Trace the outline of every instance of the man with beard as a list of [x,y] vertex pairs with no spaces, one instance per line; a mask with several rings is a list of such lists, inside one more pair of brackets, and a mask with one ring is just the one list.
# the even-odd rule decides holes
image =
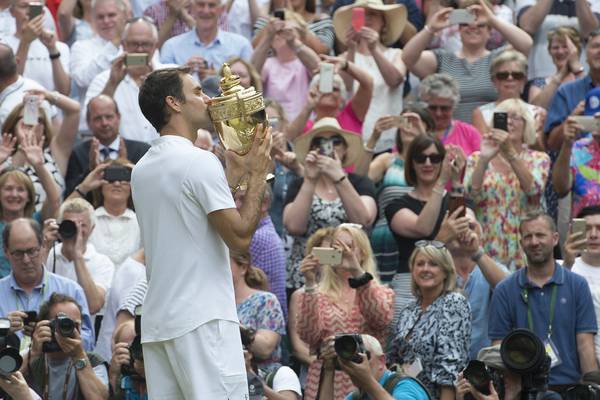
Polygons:
[[[552,360],[549,381],[550,389],[561,393],[569,386],[579,382],[583,374],[598,369],[594,347],[594,338],[597,328],[593,303],[588,285],[584,278],[560,266],[553,258],[553,248],[558,242],[558,234],[552,218],[546,214],[536,213],[524,217],[520,225],[520,243],[527,257],[528,265],[514,273],[496,286],[492,299],[489,317],[489,335],[494,345],[500,343],[503,338],[514,329],[523,328],[533,331],[545,345]],[[507,389],[512,383],[508,378]]]

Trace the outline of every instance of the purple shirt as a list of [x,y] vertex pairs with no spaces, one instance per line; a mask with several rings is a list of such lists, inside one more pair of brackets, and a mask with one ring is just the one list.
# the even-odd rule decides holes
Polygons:
[[287,301],[285,288],[286,280],[286,261],[283,243],[276,231],[270,217],[266,216],[260,221],[254,234],[250,246],[252,265],[263,270],[267,276],[269,283],[269,290],[274,293],[279,301],[284,314],[285,319],[287,320]]

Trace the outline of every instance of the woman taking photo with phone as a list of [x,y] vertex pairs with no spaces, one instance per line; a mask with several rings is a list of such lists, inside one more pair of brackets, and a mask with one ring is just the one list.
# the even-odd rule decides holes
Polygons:
[[[393,314],[393,291],[378,282],[376,267],[367,235],[361,228],[351,224],[342,224],[336,228],[334,235],[333,248],[342,254],[340,265],[324,265],[314,254],[309,254],[302,260],[301,271],[306,280],[304,292],[300,294],[300,308],[298,327],[300,336],[315,353],[327,338],[342,332],[355,332],[366,333],[376,337],[382,343],[386,343],[388,330]],[[305,399],[311,400],[315,399],[322,369],[333,370],[333,365],[326,365],[318,358],[310,364],[305,391]],[[334,400],[342,399],[355,389],[349,377],[341,371],[336,371],[334,381]],[[317,284],[317,274],[322,277]]]
[[498,105],[495,111],[507,120],[507,130],[493,129],[484,138],[480,152],[475,152],[468,158],[464,179],[466,196],[473,201],[475,213],[479,222],[486,227],[482,239],[486,254],[513,270],[525,266],[525,259],[519,245],[519,227],[521,216],[544,207],[543,195],[550,168],[550,159],[546,153],[529,149],[527,146],[535,143],[536,137],[534,119],[525,102],[518,99],[508,99]]

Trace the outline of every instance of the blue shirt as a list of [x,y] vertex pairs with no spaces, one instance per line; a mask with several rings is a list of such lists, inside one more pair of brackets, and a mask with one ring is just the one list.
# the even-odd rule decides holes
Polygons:
[[548,135],[553,128],[563,123],[580,101],[585,100],[586,95],[594,86],[590,76],[586,75],[585,77],[563,84],[559,88],[553,98],[549,109],[547,115],[544,128],[544,132]]
[[143,396],[137,392],[133,381],[130,376],[123,376],[121,380],[121,388],[124,393],[123,400],[148,400],[148,395],[146,392]]
[[551,339],[557,349],[563,363],[551,369],[549,383],[551,385],[575,384],[580,380],[581,374],[576,339],[577,333],[596,333],[597,329],[596,318],[589,286],[584,278],[556,264],[552,279],[541,288],[528,280],[526,268],[521,269],[505,279],[496,286],[492,298],[489,316],[489,335],[491,340],[501,340],[512,330],[518,328],[528,328],[527,307],[524,294],[528,288],[527,301],[531,307],[534,331],[541,340],[545,341],[548,335],[551,295],[555,284],[557,288],[557,293]]
[[164,64],[174,64],[183,65],[193,56],[200,56],[207,61],[210,67],[218,70],[224,62],[235,57],[240,57],[245,60],[249,61],[252,54],[252,47],[248,39],[238,34],[222,31],[220,28],[214,41],[207,45],[201,42],[196,33],[196,28],[184,33],[176,36],[166,41],[160,51],[160,61]]
[[[395,400],[429,400],[430,398],[427,393],[418,382],[411,378],[406,378],[398,382],[395,386],[392,395]],[[387,380],[393,373],[387,369],[379,380],[380,385],[384,386],[384,385]],[[352,400],[352,393],[346,397],[346,400]],[[364,399],[371,399],[368,395]]]
[[0,280],[0,316],[6,318],[10,312],[18,310],[27,311],[38,311],[42,303],[48,300],[52,293],[60,293],[74,298],[81,307],[82,313],[81,335],[84,346],[84,350],[91,351],[94,344],[94,332],[86,298],[83,290],[78,283],[70,279],[60,276],[49,271],[44,268],[44,273],[40,284],[35,287],[31,294],[27,294],[16,282],[12,273]]

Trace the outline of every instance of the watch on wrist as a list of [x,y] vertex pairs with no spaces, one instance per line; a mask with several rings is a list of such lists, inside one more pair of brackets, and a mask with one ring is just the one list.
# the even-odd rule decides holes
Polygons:
[[477,263],[478,263],[481,258],[484,254],[484,251],[482,247],[479,247],[479,248],[476,253],[471,256],[471,260]]
[[88,364],[88,362],[87,358],[83,358],[76,360],[74,364],[75,369],[79,371],[80,370],[84,369]]

